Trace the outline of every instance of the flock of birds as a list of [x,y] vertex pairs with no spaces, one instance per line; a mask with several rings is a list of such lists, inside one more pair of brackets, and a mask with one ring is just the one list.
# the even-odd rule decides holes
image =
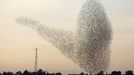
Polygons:
[[66,31],[63,29],[59,29],[51,28],[43,24],[41,24],[37,21],[35,21],[31,18],[22,17],[18,17],[16,20],[17,23],[31,27],[33,29],[38,32],[41,37],[49,42],[50,42],[62,52],[63,54],[71,59],[82,69],[83,69],[87,72],[91,73],[95,73],[101,71],[105,71],[109,67],[110,59],[110,51],[109,49],[112,37],[112,30],[111,25],[107,17],[104,9],[99,0],[87,0],[83,5],[80,12],[78,16],[76,29],[75,33],[74,33],[70,31]]

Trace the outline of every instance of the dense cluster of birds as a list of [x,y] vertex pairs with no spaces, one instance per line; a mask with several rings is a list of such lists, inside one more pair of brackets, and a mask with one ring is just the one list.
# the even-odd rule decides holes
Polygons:
[[20,17],[19,17],[15,20],[19,23],[30,27],[37,31],[41,37],[49,42],[50,42],[56,47],[66,56],[73,60],[75,63],[79,65],[81,69],[83,69],[87,72],[91,73],[95,73],[101,71],[105,71],[109,67],[110,57],[110,52],[109,47],[111,42],[112,36],[112,30],[111,25],[108,19],[107,18],[105,11],[99,0],[87,0],[82,7],[77,20],[77,24],[75,33],[71,32],[72,31],[67,31],[64,29],[59,29],[51,28],[46,25],[40,24],[40,22],[36,21],[35,22],[32,18]]

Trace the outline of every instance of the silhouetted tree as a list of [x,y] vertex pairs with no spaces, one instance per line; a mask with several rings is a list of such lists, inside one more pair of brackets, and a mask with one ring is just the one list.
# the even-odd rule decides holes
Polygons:
[[16,75],[22,75],[22,73],[23,72],[19,71],[14,74]]
[[29,75],[30,74],[28,70],[25,70],[23,73],[23,75]]
[[7,75],[14,75],[13,72],[7,72]]
[[6,71],[5,73],[4,71],[2,75],[6,75]]
[[47,75],[49,75],[48,71],[46,74]]
[[125,72],[125,75],[133,75],[133,71],[129,70]]
[[37,71],[37,75],[42,75],[42,69],[40,69]]
[[55,74],[57,75],[63,75],[59,72],[57,73]]
[[100,71],[97,75],[104,75],[104,71]]
[[15,75],[11,72],[3,72],[3,74],[1,75]]
[[83,71],[82,73],[81,71],[80,75],[84,75]]
[[111,75],[121,75],[121,71],[113,71]]

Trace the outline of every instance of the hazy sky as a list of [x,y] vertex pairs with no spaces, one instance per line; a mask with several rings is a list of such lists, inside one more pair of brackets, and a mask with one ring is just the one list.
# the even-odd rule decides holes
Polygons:
[[[51,27],[51,26],[59,28],[60,27],[65,28],[69,30],[74,30],[76,25],[76,21],[77,17],[82,5],[86,0],[0,0],[0,71],[6,70],[7,71],[15,71],[27,69],[32,71],[34,66],[34,55],[35,53],[34,48],[38,47],[39,49],[39,68],[40,68],[53,72],[57,71],[66,72],[77,72],[82,71],[81,69],[68,58],[62,55],[59,50],[43,39],[34,31],[31,29],[20,25],[15,22],[15,18],[19,16],[25,16],[33,18],[38,21]],[[102,3],[105,8],[109,18],[112,24],[113,30],[113,34],[114,32],[111,48],[111,65],[109,71],[114,70],[120,70],[122,71],[130,69],[134,70],[134,17],[134,0],[101,0]]]

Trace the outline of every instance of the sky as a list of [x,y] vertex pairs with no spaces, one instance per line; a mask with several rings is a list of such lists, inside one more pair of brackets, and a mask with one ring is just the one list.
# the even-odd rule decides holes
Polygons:
[[[39,68],[52,72],[58,72],[58,71],[67,73],[74,72],[78,72],[83,71],[73,62],[67,57],[62,54],[61,53],[58,49],[43,39],[33,30],[27,27],[17,24],[15,20],[18,16],[24,16],[32,18],[38,21],[43,24],[45,24],[51,27],[64,28],[71,31],[75,29],[77,17],[82,5],[86,0],[0,0],[0,71],[13,71],[24,70],[26,69],[32,71],[34,70],[34,61],[35,53],[34,49],[39,47],[38,55],[39,59],[38,60]],[[134,70],[134,58],[133,60],[134,54],[134,13],[134,0],[101,0],[102,3],[106,11],[108,17],[111,22],[113,30],[113,38],[111,46],[111,63],[110,67],[108,71],[119,70],[124,71],[129,69]]]

